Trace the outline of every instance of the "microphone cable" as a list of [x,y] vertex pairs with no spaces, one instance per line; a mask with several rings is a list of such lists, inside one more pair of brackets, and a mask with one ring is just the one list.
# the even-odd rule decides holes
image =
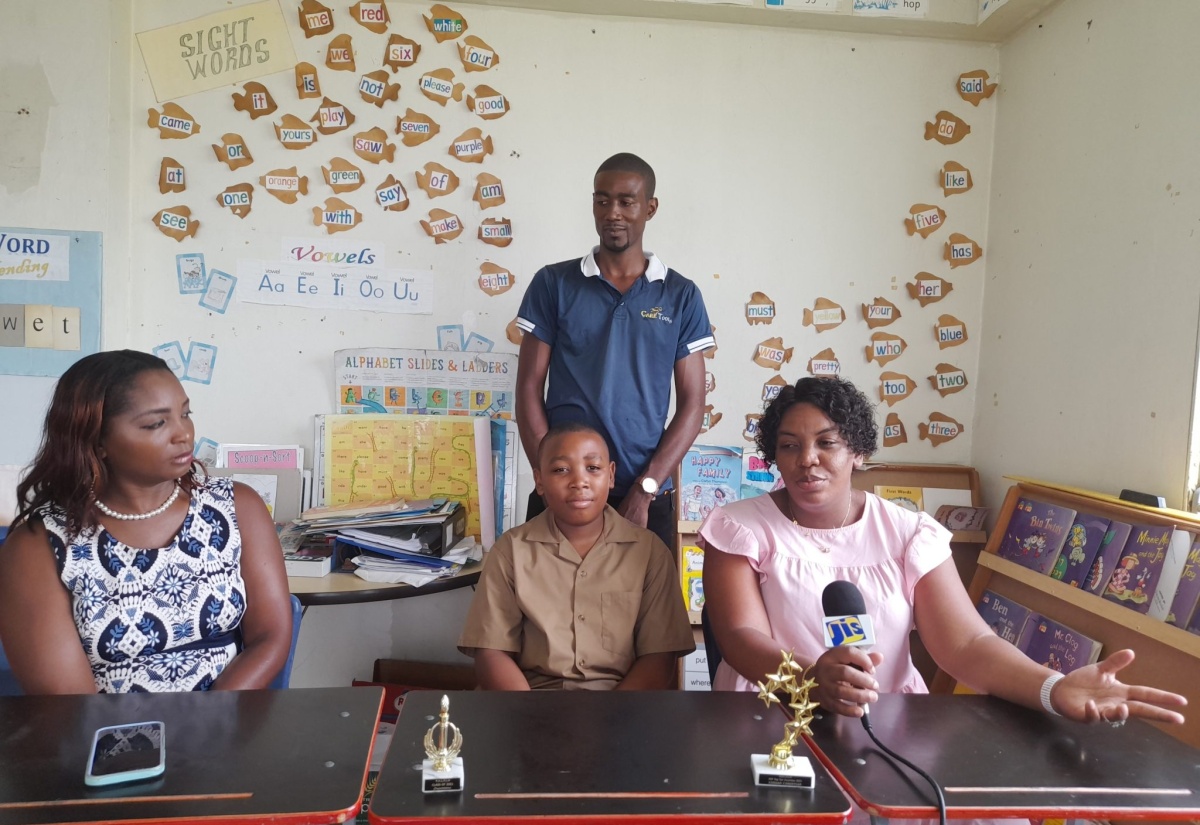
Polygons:
[[875,734],[869,718],[869,713],[865,713],[861,718],[862,724],[873,742],[882,750],[885,755],[903,764],[915,772],[927,781],[933,789],[937,800],[939,825],[946,825],[946,803],[943,791],[938,782],[929,774],[882,743]]

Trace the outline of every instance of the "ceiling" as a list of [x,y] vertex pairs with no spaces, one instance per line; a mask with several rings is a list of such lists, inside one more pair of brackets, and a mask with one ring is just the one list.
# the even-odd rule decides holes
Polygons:
[[987,0],[992,3],[1003,2],[984,22],[977,24],[981,0],[919,0],[930,6],[926,17],[912,19],[857,15],[850,12],[854,0],[836,0],[837,11],[829,13],[804,12],[766,8],[764,0],[750,0],[754,5],[678,0],[467,0],[458,5],[480,5],[597,15],[727,23],[863,34],[876,34],[1001,43],[1013,36],[1020,28],[1060,0]]

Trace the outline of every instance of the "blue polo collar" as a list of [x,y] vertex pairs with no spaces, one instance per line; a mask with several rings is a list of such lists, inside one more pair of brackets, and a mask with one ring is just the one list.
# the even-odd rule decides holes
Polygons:
[[[651,252],[644,252],[647,263],[647,268],[644,274],[648,281],[660,281],[664,279],[667,273],[667,267]],[[592,251],[581,259],[581,272],[588,277],[599,277],[601,273],[595,258],[600,247],[598,245],[593,247]]]

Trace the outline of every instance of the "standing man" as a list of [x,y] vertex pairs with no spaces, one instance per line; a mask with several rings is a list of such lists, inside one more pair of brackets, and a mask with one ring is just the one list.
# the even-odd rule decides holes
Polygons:
[[[608,501],[627,519],[656,533],[671,548],[675,547],[676,525],[669,480],[701,428],[705,398],[703,351],[715,345],[699,288],[643,249],[642,238],[646,222],[656,214],[655,175],[649,164],[633,154],[620,153],[603,162],[594,177],[593,214],[600,243],[585,257],[546,266],[535,275],[524,296],[516,323],[523,331],[517,374],[516,416],[524,452],[535,467],[539,444],[550,427],[569,421],[585,422],[604,435],[616,464],[616,481]],[[527,520],[545,509],[536,491],[529,498]],[[667,422],[672,380],[675,388],[676,410]]]

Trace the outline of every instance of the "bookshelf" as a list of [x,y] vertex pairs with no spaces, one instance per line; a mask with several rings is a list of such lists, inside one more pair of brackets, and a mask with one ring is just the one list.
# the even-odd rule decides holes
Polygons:
[[[869,464],[854,473],[852,481],[853,488],[873,493],[876,486],[914,487],[970,491],[971,506],[982,506],[978,474],[972,466],[936,464]],[[978,551],[987,541],[987,531],[954,531],[951,543],[951,549],[956,566],[965,586],[973,579]],[[912,658],[917,668],[930,686],[938,669],[914,630],[911,639]],[[680,520],[678,524],[677,564],[682,564],[682,550],[684,546],[696,544],[701,522]],[[697,645],[703,645],[699,611],[688,611]],[[679,484],[676,483],[676,511],[681,512],[678,496]],[[954,685],[948,682],[943,692],[948,692]],[[685,677],[681,668],[680,677]]]
[[[997,552],[1018,499],[1025,497],[1128,523],[1164,525],[1200,534],[1200,517],[1186,512],[1137,505],[1103,494],[1016,477],[1007,493],[990,538],[979,557],[968,591],[973,602],[978,602],[985,589],[994,591],[1101,642],[1101,658],[1119,649],[1132,648],[1138,658],[1118,676],[1123,682],[1143,684],[1195,697],[1195,685],[1200,684],[1200,637],[1001,558]],[[1182,726],[1163,726],[1163,730],[1195,747],[1200,747],[1200,718],[1191,707],[1184,713],[1188,721]],[[948,674],[938,671],[932,687],[939,692],[953,690],[955,683]]]

